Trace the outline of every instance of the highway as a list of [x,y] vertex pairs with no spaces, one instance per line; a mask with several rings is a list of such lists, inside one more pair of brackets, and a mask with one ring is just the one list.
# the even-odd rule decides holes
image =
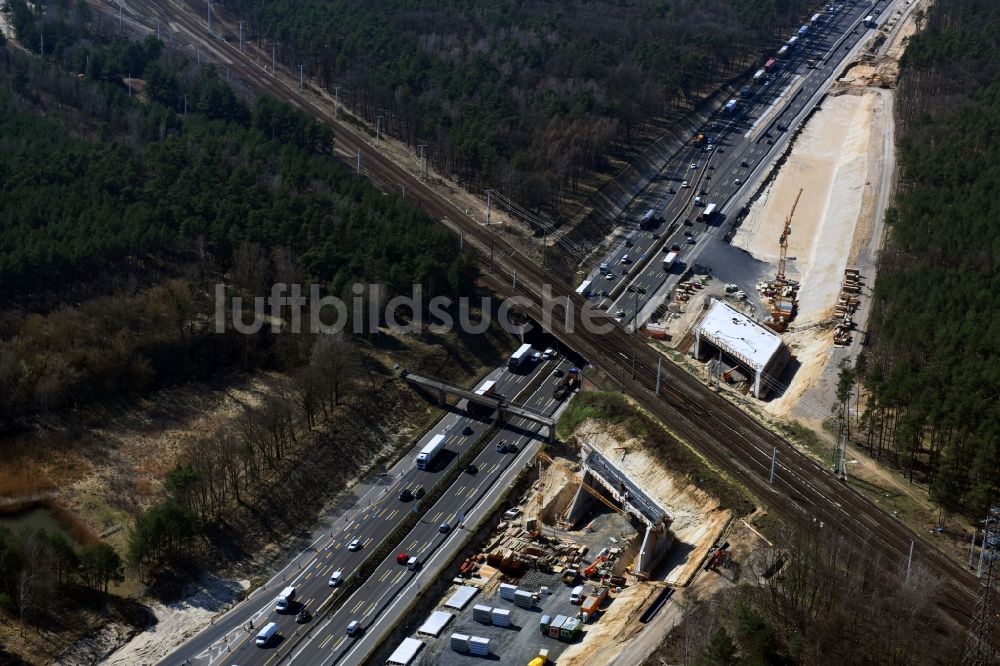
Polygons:
[[[517,472],[513,462],[526,454],[526,443],[539,426],[514,419],[495,435],[476,459],[477,474],[463,473],[432,507],[421,507],[418,499],[402,501],[399,494],[404,488],[413,492],[421,485],[426,492],[490,426],[486,422],[461,413],[449,412],[408,452],[383,483],[373,488],[342,516],[330,534],[293,559],[294,567],[287,567],[250,598],[171,654],[163,663],[220,663],[263,664],[286,654],[299,635],[312,628],[311,623],[297,624],[294,616],[303,607],[314,611],[337,590],[328,584],[333,571],[342,571],[346,584],[372,548],[401,523],[410,511],[423,512],[423,518],[367,581],[326,618],[318,618],[325,630],[305,643],[327,657],[353,649],[354,640],[347,640],[344,631],[349,620],[358,619],[367,627],[377,618],[384,604],[393,600],[389,595],[410,583],[415,574],[395,562],[398,549],[424,559],[446,540],[463,540],[465,531],[454,528],[446,535],[439,532],[441,522],[457,528],[462,514],[468,514],[485,491],[508,471]],[[568,367],[567,361],[549,360],[535,364],[529,360],[523,371],[495,370],[484,379],[495,379],[498,394],[550,415],[560,403],[551,398],[554,369]],[[429,470],[418,469],[413,461],[422,447],[438,433],[446,433],[446,446]],[[286,586],[296,586],[296,601],[287,614],[274,611],[274,598]],[[280,635],[264,650],[253,644],[258,630],[269,622],[277,622]],[[519,445],[517,454],[497,452],[495,443],[501,439]],[[362,549],[352,552],[346,547],[354,539],[361,541]],[[375,632],[365,632],[365,639],[374,638]],[[541,387],[532,388],[541,379]]]
[[[625,324],[642,324],[651,313],[646,306],[657,292],[663,293],[672,288],[709,242],[726,242],[726,224],[737,215],[776,156],[783,151],[791,135],[817,103],[837,73],[839,66],[872,31],[861,22],[887,0],[870,3],[864,0],[832,5],[834,12],[823,11],[823,19],[782,58],[761,84],[750,85],[734,114],[721,108],[699,131],[709,138],[699,146],[689,142],[624,212],[626,235],[599,261],[592,262],[589,290],[599,305]],[[680,221],[674,232],[665,238],[666,228],[639,229],[639,220],[651,209],[657,218]],[[713,202],[719,211],[703,223],[695,221],[699,212]],[[674,246],[679,248],[679,258],[669,270],[664,269],[663,258]],[[610,270],[602,276],[601,264]],[[815,69],[808,66],[809,60],[816,62]]]
[[[292,660],[312,664],[361,663],[363,656],[373,649],[395,620],[401,616],[405,608],[397,606],[384,618],[381,612],[395,593],[409,601],[418,593],[421,586],[432,582],[432,573],[417,575],[398,564],[395,551],[388,555],[368,581],[323,622],[320,630],[294,652]],[[479,471],[475,474],[463,474],[404,539],[401,550],[407,554],[419,556],[422,562],[440,546],[449,540],[455,543],[464,542],[467,535],[459,528],[442,535],[438,527],[443,523],[453,526],[467,518],[486,491],[494,487],[505,493],[523,463],[530,462],[536,447],[531,445],[540,426],[524,419],[515,419],[493,437],[474,462]],[[552,388],[556,380],[550,376],[526,401],[526,406],[546,415],[552,415],[562,402],[552,399]],[[345,633],[348,622],[359,619],[366,629],[362,639],[352,640]],[[496,449],[500,441],[517,446],[517,453],[501,453]],[[562,361],[559,365],[564,372],[570,365]],[[444,556],[442,564],[447,567],[448,557]]]
[[[546,272],[500,236],[471,218],[448,198],[393,161],[367,138],[353,133],[331,117],[330,110],[311,94],[298,92],[289,75],[273,77],[234,46],[206,35],[204,20],[171,3],[135,0],[127,7],[127,26],[141,25],[145,35],[153,31],[158,20],[171,27],[173,40],[192,39],[212,61],[225,64],[239,80],[251,82],[255,89],[288,102],[334,127],[340,156],[362,155],[365,175],[387,190],[405,184],[406,196],[477,251],[481,259],[482,281],[500,297],[518,296],[527,315],[542,322],[543,299],[566,299],[572,306],[567,322],[553,321],[552,332],[565,346],[572,348],[616,382],[620,375],[620,388],[714,466],[745,487],[790,528],[831,529],[879,563],[886,575],[899,575],[913,552],[913,566],[924,570],[939,583],[933,592],[942,610],[959,623],[968,625],[979,587],[978,580],[959,563],[936,548],[933,539],[917,533],[800,452],[795,445],[763,425],[621,327],[613,325],[600,332],[593,329],[594,317],[584,316],[594,305],[576,295],[564,276]],[[779,470],[772,484],[769,479],[772,453],[776,452]],[[109,5],[93,0],[94,9],[108,11]]]

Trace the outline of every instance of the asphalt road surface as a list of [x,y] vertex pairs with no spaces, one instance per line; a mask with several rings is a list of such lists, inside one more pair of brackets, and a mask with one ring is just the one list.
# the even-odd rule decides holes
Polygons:
[[[811,111],[833,79],[839,65],[871,31],[861,21],[877,10],[886,16],[893,2],[860,0],[832,5],[835,11],[823,11],[824,18],[782,58],[762,84],[751,85],[732,114],[721,108],[699,131],[709,137],[700,147],[689,143],[625,211],[628,235],[597,264],[608,267],[605,276],[596,264],[591,272],[588,292],[625,324],[634,324],[637,311],[643,315],[638,324],[651,313],[643,309],[656,292],[675,285],[687,266],[693,265],[707,243],[727,241],[725,231],[740,211],[757,177],[784,148],[790,135]],[[638,222],[649,209],[668,223],[649,230],[638,229]],[[716,204],[717,212],[705,222],[697,222],[697,215],[710,203]],[[679,249],[677,261],[667,269],[662,260],[675,246]],[[666,239],[667,225],[676,218],[680,224]],[[614,290],[622,280],[629,281],[627,289]]]
[[[400,492],[405,488],[413,492],[421,485],[426,491],[490,425],[482,420],[451,411],[434,426],[381,482],[372,487],[335,525],[333,530],[314,542],[259,591],[165,658],[161,663],[230,664],[269,664],[287,658],[293,645],[299,662],[332,663],[354,649],[356,640],[346,638],[345,627],[354,618],[369,629],[390,601],[419,574],[397,564],[396,553],[402,550],[423,560],[448,540],[461,543],[467,534],[459,527],[460,519],[471,512],[477,501],[501,478],[512,477],[518,466],[511,464],[530,453],[526,446],[539,426],[515,418],[490,441],[473,463],[479,468],[476,474],[463,473],[432,507],[422,508],[419,500],[401,501]],[[341,570],[345,579],[354,573],[367,555],[366,550],[381,542],[412,510],[423,511],[423,518],[367,581],[331,613],[319,620],[322,629],[300,644],[293,639],[313,628],[311,623],[297,624],[294,617],[302,607],[315,611],[336,590],[328,585],[332,572]],[[552,399],[553,371],[570,367],[567,361],[556,359],[535,364],[528,360],[523,371],[495,370],[485,378],[496,380],[496,392],[510,400],[550,415],[561,403]],[[413,462],[420,449],[437,433],[446,433],[446,446],[429,470],[419,470]],[[296,599],[288,613],[276,613],[273,600],[285,586],[296,586]],[[269,622],[278,623],[278,636],[263,650],[253,643],[258,630]],[[499,453],[495,444],[501,439],[517,445],[517,453]],[[360,640],[370,642],[377,638],[377,632],[368,629]],[[527,395],[530,383],[544,375],[542,385]],[[349,551],[347,545],[356,538],[363,545],[359,551]],[[442,522],[450,526],[449,534],[439,532]]]

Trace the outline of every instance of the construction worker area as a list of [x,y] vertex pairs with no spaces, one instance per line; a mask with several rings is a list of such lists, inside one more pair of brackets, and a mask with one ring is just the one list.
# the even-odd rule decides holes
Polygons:
[[[542,664],[549,660],[564,664],[594,664],[594,651],[635,636],[656,616],[674,589],[688,585],[699,572],[731,565],[727,539],[731,539],[732,515],[704,496],[679,502],[687,483],[675,484],[663,469],[653,469],[635,442],[621,442],[599,432],[597,424],[590,424],[591,430],[575,452],[562,447],[537,453],[532,465],[538,476],[514,506],[502,511],[493,530],[475,553],[455,564],[455,579],[430,610],[426,605],[412,625],[429,620],[399,647],[393,664],[465,664],[470,656],[490,656],[504,663]],[[653,475],[648,478],[633,474],[635,464]],[[650,479],[667,480],[657,487]],[[630,446],[637,450],[623,455]]]

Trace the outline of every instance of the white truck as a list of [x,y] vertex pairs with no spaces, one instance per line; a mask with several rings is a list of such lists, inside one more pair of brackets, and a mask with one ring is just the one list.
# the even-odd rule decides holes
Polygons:
[[293,586],[288,586],[282,590],[282,591],[276,599],[275,606],[275,610],[280,613],[287,612],[291,603],[295,597],[296,588]]
[[513,370],[519,368],[527,360],[531,357],[531,344],[522,344],[511,356],[508,360],[508,369]]
[[671,271],[678,256],[678,251],[670,251],[664,258],[662,263],[664,271],[669,272]]
[[712,216],[716,210],[716,203],[708,203],[706,207],[699,213],[696,219],[700,222],[706,222],[710,221]]
[[725,105],[725,111],[730,114],[736,112],[737,100],[735,99],[730,99]]
[[437,434],[421,450],[416,459],[416,464],[419,469],[426,469],[431,465],[438,454],[444,449],[446,438],[444,434]]

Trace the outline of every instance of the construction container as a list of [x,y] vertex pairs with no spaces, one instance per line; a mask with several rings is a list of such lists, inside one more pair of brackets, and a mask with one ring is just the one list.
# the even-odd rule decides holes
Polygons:
[[492,608],[492,624],[501,627],[505,627],[510,626],[510,619],[511,611],[506,609],[496,608]]
[[551,622],[551,616],[545,614],[541,616],[539,623],[539,628],[543,634],[547,634],[549,626]]
[[499,594],[502,599],[505,599],[510,601],[514,601],[516,592],[519,590],[517,586],[505,583],[501,583],[499,587]]
[[493,608],[483,605],[475,605],[473,608],[473,620],[486,624],[491,624],[492,612]]
[[561,627],[559,637],[561,641],[568,642],[573,641],[580,632],[581,622],[578,618],[568,618]]
[[469,650],[470,654],[478,656],[488,656],[490,653],[490,640],[483,637],[472,636],[469,641]]
[[568,618],[562,615],[557,615],[552,621],[548,628],[547,634],[549,637],[559,639],[561,628]]
[[468,653],[470,648],[469,644],[470,636],[458,633],[453,633],[450,638],[450,645],[452,650],[463,653]]
[[514,603],[519,606],[525,608],[532,608],[534,605],[534,601],[532,593],[526,590],[517,590],[514,596]]

